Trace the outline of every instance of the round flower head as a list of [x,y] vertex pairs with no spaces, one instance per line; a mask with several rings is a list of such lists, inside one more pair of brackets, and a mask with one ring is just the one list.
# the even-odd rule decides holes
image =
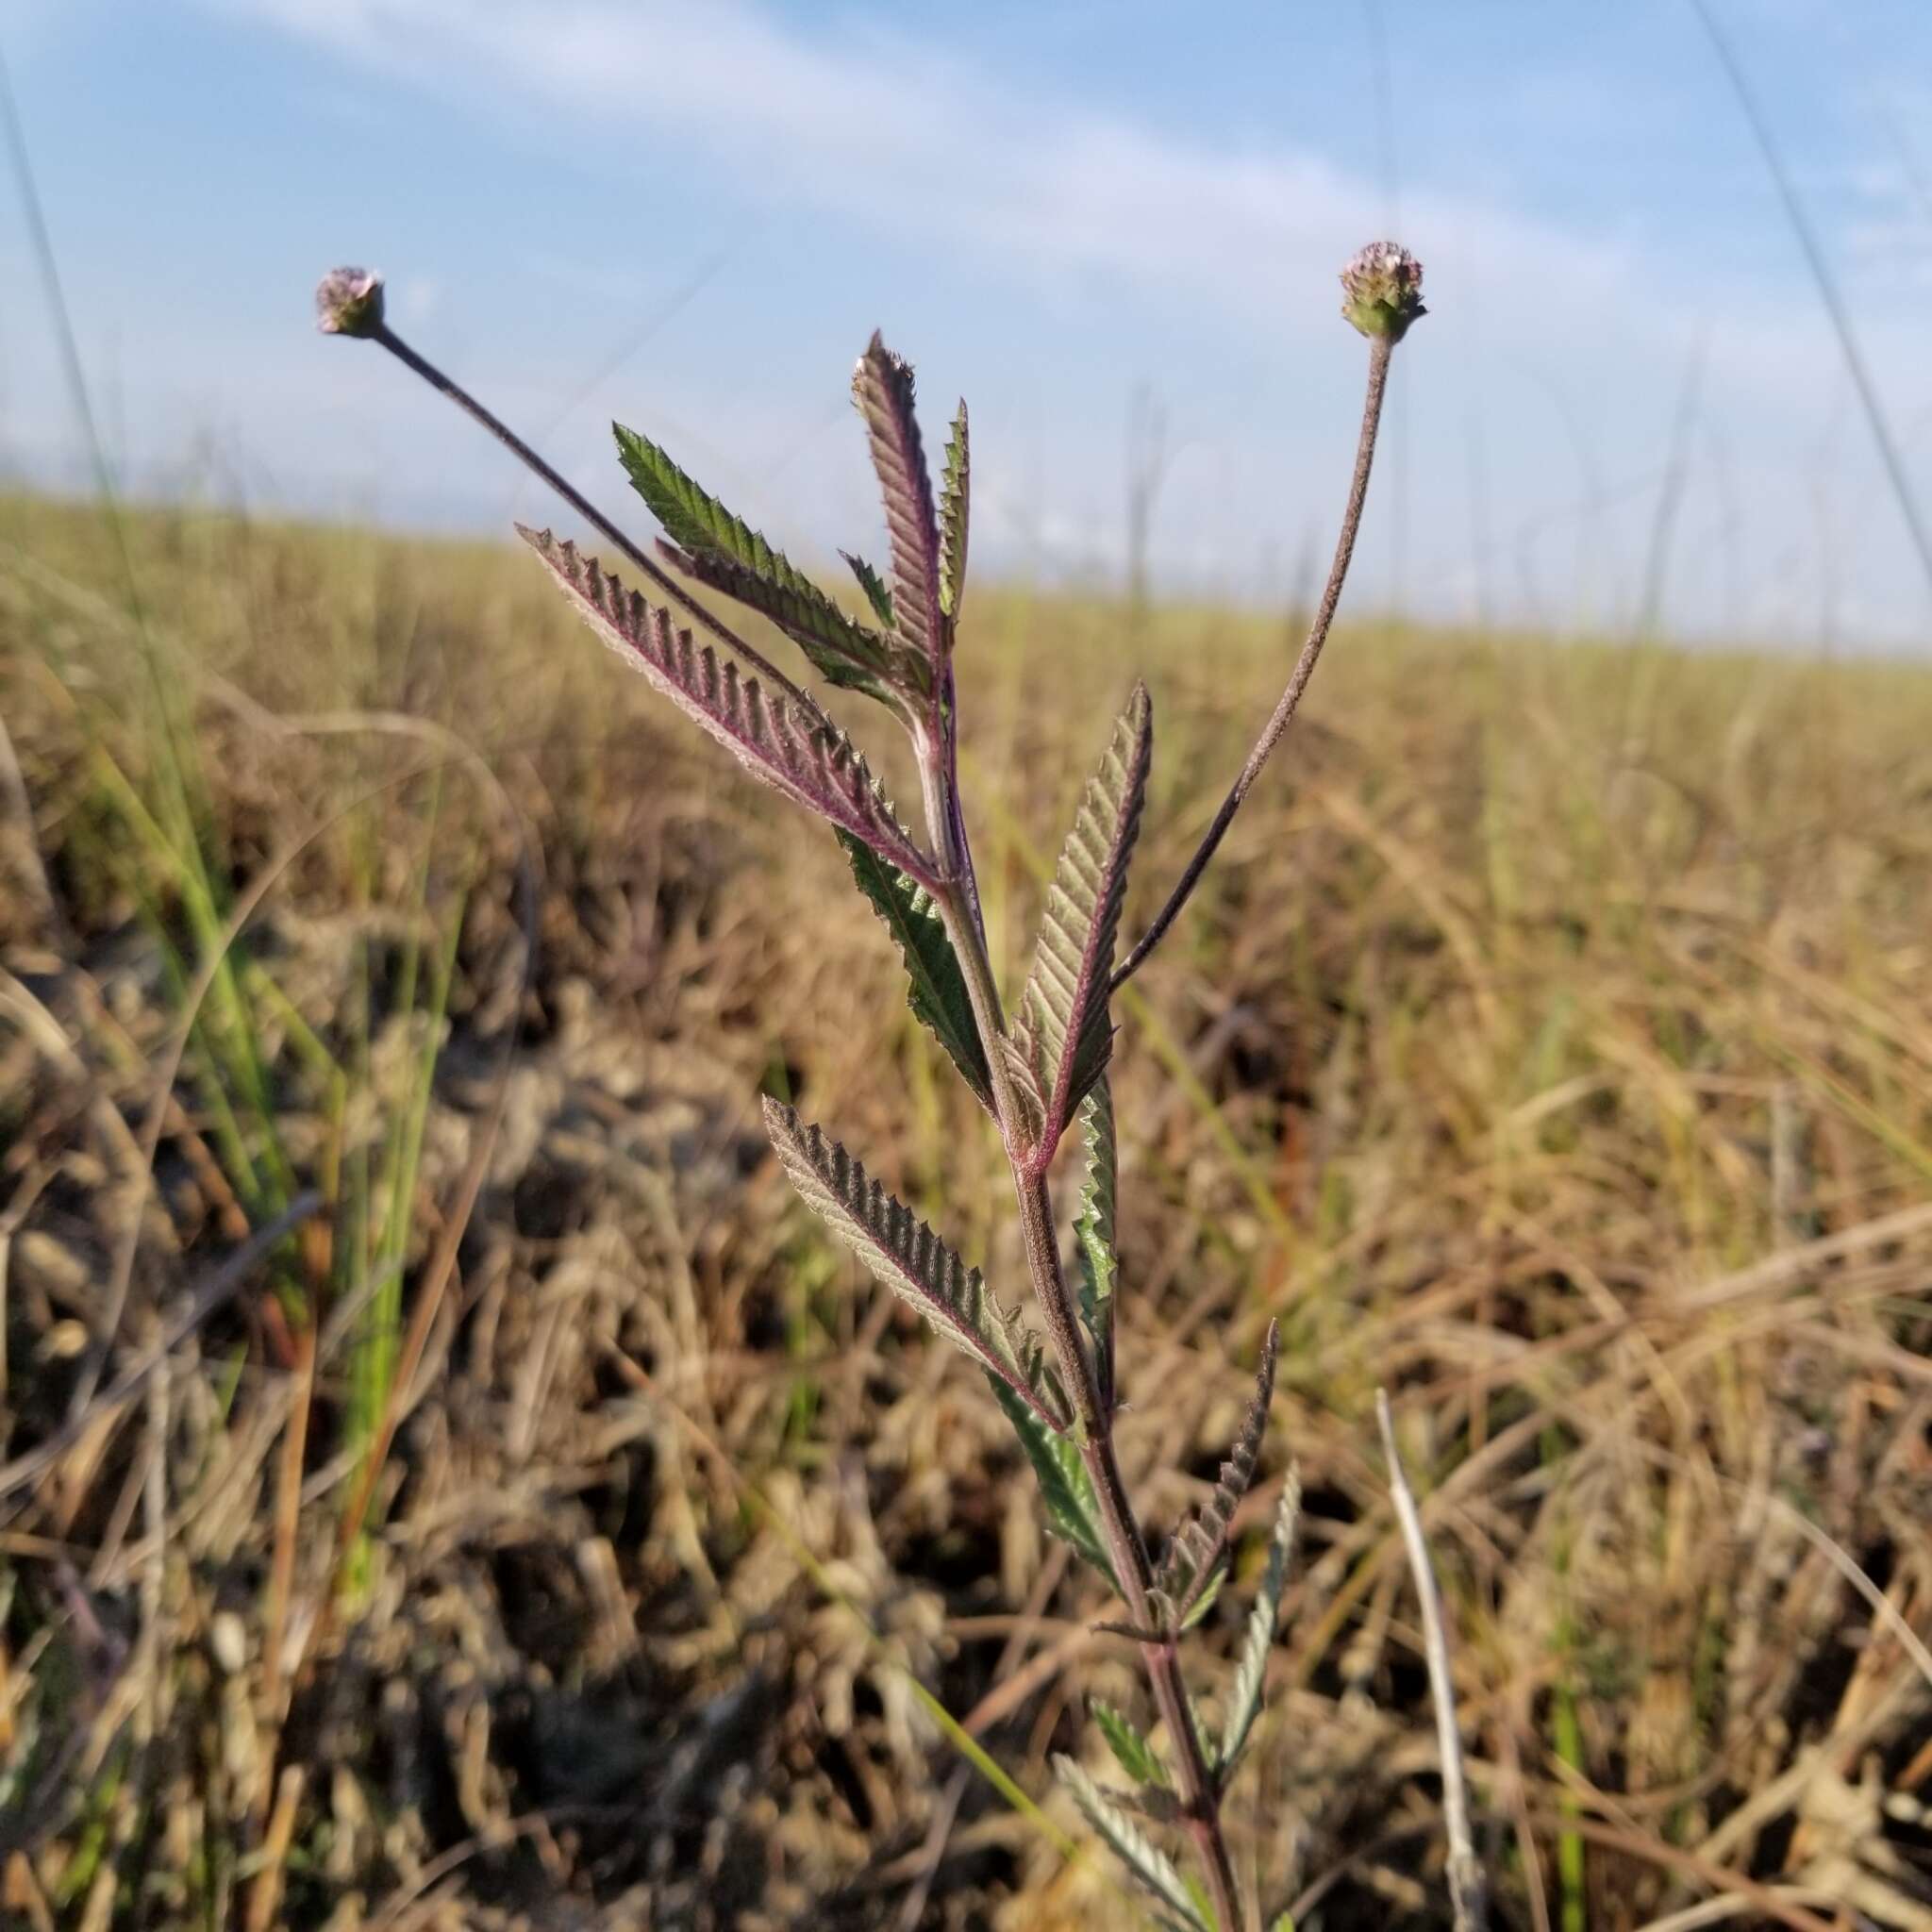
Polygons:
[[316,291],[317,326],[323,332],[359,338],[375,337],[382,327],[384,316],[384,286],[379,274],[358,267],[341,267],[332,270],[322,280]]
[[1363,335],[1399,341],[1412,322],[1426,312],[1421,299],[1423,271],[1421,263],[1405,248],[1392,242],[1377,242],[1359,250],[1340,275],[1345,296],[1341,313]]

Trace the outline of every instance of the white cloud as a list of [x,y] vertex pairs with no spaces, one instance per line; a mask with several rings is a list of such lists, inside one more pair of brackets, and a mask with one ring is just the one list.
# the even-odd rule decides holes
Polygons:
[[[807,31],[745,0],[200,0],[460,105],[610,156],[641,126],[736,187],[750,208],[811,209],[864,232],[924,240],[937,254],[1053,288],[1073,277],[1188,323],[1172,333],[1193,354],[1217,338],[1286,346],[1332,330],[1335,269],[1381,225],[1379,189],[1305,146],[1155,130],[916,40],[822,14]],[[1739,515],[1759,557],[1811,552],[1821,489],[1870,507],[1859,541],[1890,544],[1894,508],[1876,495],[1861,428],[1845,418],[1838,356],[1769,194],[1743,238],[1759,284],[1707,267],[1674,210],[1650,209],[1643,232],[1674,238],[1677,256],[1654,254],[1620,226],[1593,232],[1535,219],[1495,193],[1450,192],[1418,177],[1404,183],[1404,227],[1429,267],[1431,370],[1407,454],[1418,509],[1413,576],[1440,555],[1441,575],[1536,572],[1524,536],[1573,492],[1573,438],[1610,481],[1658,475],[1690,340],[1707,325],[1712,347],[1701,409],[1723,431],[1740,477]],[[1904,421],[1932,402],[1932,353],[1909,306],[1864,301],[1859,327]],[[1841,241],[1856,280],[1874,266],[1871,244],[1896,251],[1901,202],[1890,180]],[[1907,626],[1924,610],[1923,581],[1882,561],[1862,581]],[[1480,421],[1493,484],[1485,540],[1465,527],[1472,425]],[[1546,542],[1559,575],[1572,556],[1571,525],[1598,529],[1589,490]],[[1628,509],[1624,552],[1642,555],[1650,512],[1647,482]],[[1853,430],[1823,478],[1814,453],[1823,425],[1837,419]],[[1235,470],[1264,441],[1243,422],[1228,430]],[[1068,525],[1067,504],[1028,498],[1042,532]],[[1104,500],[1108,484],[1091,470],[1086,497]],[[1715,567],[1689,545],[1684,570]],[[1496,559],[1460,562],[1487,543]]]
[[[1151,133],[897,37],[824,30],[810,42],[741,0],[634,7],[605,0],[218,0],[222,5],[431,89],[508,97],[525,108],[596,119],[614,128],[655,125],[758,193],[895,230],[941,237],[992,260],[1117,275],[1159,293],[1273,325],[1380,226],[1380,192],[1311,154],[1281,146],[1242,151]],[[1630,278],[1632,265],[1621,245],[1576,238],[1498,208],[1419,192],[1409,195],[1407,226],[1424,236],[1450,281],[1536,287],[1556,318],[1587,324]]]

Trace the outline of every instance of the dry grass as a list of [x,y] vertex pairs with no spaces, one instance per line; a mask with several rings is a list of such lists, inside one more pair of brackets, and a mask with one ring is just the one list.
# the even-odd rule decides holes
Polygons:
[[[1132,1662],[1041,1534],[1005,1425],[975,1377],[821,1242],[781,1186],[756,1125],[759,1087],[798,1093],[1008,1283],[1020,1273],[995,1146],[902,1008],[891,953],[825,840],[731,774],[589,643],[517,557],[163,517],[131,527],[150,644],[130,628],[95,519],[0,503],[0,705],[11,741],[0,900],[0,1461],[29,1469],[0,1500],[0,1919],[25,1926],[1117,1926],[1132,1915],[1095,1855],[1067,1858],[1044,1756],[1089,1743],[1088,1692],[1141,1712]],[[1161,1513],[1214,1465],[1269,1315],[1285,1328],[1275,1440],[1293,1445],[1308,1501],[1264,1730],[1233,1815],[1240,1849],[1302,1929],[1446,1924],[1434,1741],[1407,1578],[1374,1438],[1374,1388],[1389,1382],[1452,1616],[1478,1839],[1507,1926],[1932,1925],[1932,678],[1920,672],[1361,632],[1338,639],[1305,717],[1174,941],[1126,998],[1122,1058],[1124,1456]],[[961,648],[983,878],[1003,966],[1024,962],[1039,878],[1100,732],[1063,722],[1144,669],[1157,703],[1157,776],[1129,926],[1182,862],[1286,661],[1280,626],[1210,611],[1163,613],[1135,667],[1106,608],[981,596]],[[131,816],[169,769],[154,693],[178,701],[191,828],[239,941],[219,982],[165,852]],[[407,1386],[363,1543],[351,1522],[375,1359]],[[322,1210],[207,1309],[223,1257],[305,1189]],[[271,1131],[234,1097],[220,1028],[258,1050]],[[1199,1649],[1209,1699],[1247,1593],[1238,1577]],[[1002,1794],[934,1723],[923,1686],[1016,1782]],[[158,1097],[197,974],[212,1005]],[[398,1171],[382,1152],[420,1105],[420,1159]],[[438,940],[454,942],[446,999],[427,982]],[[1259,1538],[1280,1470],[1243,1519]]]

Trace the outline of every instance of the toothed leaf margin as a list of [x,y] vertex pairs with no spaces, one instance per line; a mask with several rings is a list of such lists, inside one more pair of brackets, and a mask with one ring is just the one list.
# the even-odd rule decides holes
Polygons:
[[1271,1321],[1253,1396],[1240,1436],[1220,1470],[1216,1487],[1207,1505],[1185,1522],[1168,1544],[1155,1578],[1156,1591],[1171,1607],[1177,1627],[1184,1627],[1197,1600],[1211,1582],[1226,1550],[1227,1535],[1235,1513],[1252,1483],[1266,1425],[1278,1348],[1278,1324]]
[[1210,1932],[1197,1902],[1173,1861],[1149,1840],[1113,1795],[1101,1789],[1078,1763],[1064,1756],[1055,1756],[1054,1769],[1091,1825],[1121,1859],[1138,1884],[1192,1932]]
[[1037,1339],[1027,1331],[1020,1315],[1002,1309],[976,1269],[971,1269],[905,1206],[869,1176],[860,1161],[790,1108],[767,1096],[762,1106],[767,1132],[800,1196],[880,1280],[918,1310],[940,1333],[972,1357],[1038,1422],[1053,1431],[1065,1427],[1064,1407]]
[[1100,767],[1087,787],[1047,896],[1032,971],[1021,997],[1019,1032],[1023,1056],[1032,1068],[1044,1117],[1036,1160],[1048,1159],[1081,1101],[1106,1069],[1113,1044],[1108,993],[1129,864],[1140,824],[1151,752],[1151,704],[1144,685],[1137,684],[1112,735]]
[[909,981],[908,1001],[913,1012],[941,1044],[976,1097],[991,1112],[992,1104],[991,1074],[961,970],[932,897],[916,881],[883,860],[858,841],[842,832],[839,835],[859,887],[890,932],[904,960]]
[[1298,1524],[1301,1493],[1298,1473],[1291,1469],[1284,1482],[1262,1578],[1246,1623],[1228,1703],[1219,1754],[1220,1773],[1224,1779],[1233,1772],[1262,1705],[1268,1657],[1275,1640],[1280,1607]]

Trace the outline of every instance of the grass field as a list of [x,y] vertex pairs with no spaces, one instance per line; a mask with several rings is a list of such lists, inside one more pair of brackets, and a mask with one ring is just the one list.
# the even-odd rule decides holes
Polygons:
[[[897,961],[827,837],[781,811],[592,644],[522,556],[175,514],[103,517],[16,499],[0,505],[0,1920],[9,1926],[1110,1927],[1138,1921],[1043,1769],[1049,1750],[1092,1748],[1088,1695],[1149,1718],[1128,1643],[1091,1628],[1100,1596],[1043,1536],[1009,1434],[978,1376],[826,1243],[784,1186],[758,1124],[760,1090],[807,1099],[1011,1292],[1023,1271],[997,1145],[903,1007]],[[1444,1925],[1437,1760],[1411,1595],[1374,1429],[1374,1390],[1388,1384],[1453,1618],[1461,1716],[1500,1924],[1576,1932],[1669,1925],[1932,1928],[1932,672],[1343,625],[1298,723],[1180,929],[1123,1006],[1124,1456],[1157,1517],[1177,1514],[1235,1428],[1268,1317],[1285,1331],[1274,1441],[1291,1445],[1307,1498],[1264,1731],[1231,1817],[1241,1861],[1301,1930]],[[975,591],[960,653],[970,798],[998,964],[1023,973],[1044,868],[1130,675],[1152,686],[1158,751],[1129,930],[1182,865],[1292,655],[1283,620],[1024,596]],[[1284,1471],[1271,1464],[1248,1505],[1236,1577],[1196,1653],[1212,1702]]]

